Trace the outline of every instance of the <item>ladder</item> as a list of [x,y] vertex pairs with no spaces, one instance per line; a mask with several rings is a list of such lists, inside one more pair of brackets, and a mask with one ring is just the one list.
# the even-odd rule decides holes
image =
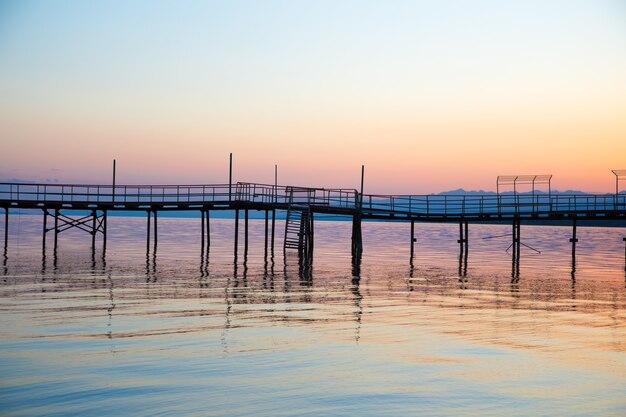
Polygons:
[[296,253],[300,259],[311,259],[313,250],[313,216],[309,204],[295,203],[293,197],[294,189],[289,190],[289,203],[286,220],[285,227],[284,243],[283,247],[285,258],[290,253]]

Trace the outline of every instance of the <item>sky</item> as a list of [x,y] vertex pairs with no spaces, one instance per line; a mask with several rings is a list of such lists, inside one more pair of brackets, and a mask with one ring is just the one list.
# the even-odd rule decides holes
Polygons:
[[611,193],[616,185],[610,169],[626,169],[626,2],[620,1],[347,1],[0,1],[0,179],[78,183],[110,183],[112,160],[117,159],[117,184],[195,184],[228,182],[228,153],[233,152],[235,181],[274,183],[274,164],[278,165],[279,183],[287,185],[358,188],[363,163],[366,193],[428,193],[460,188],[494,190],[497,175],[553,174],[552,189]]

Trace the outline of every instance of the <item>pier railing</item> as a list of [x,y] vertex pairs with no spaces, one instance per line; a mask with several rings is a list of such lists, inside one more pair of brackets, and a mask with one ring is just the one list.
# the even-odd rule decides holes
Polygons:
[[235,202],[311,206],[363,211],[364,215],[381,216],[409,216],[418,218],[473,217],[548,215],[571,213],[626,212],[626,194],[510,194],[488,195],[362,195],[352,189],[329,189],[308,187],[285,186],[240,182],[235,184],[183,185],[109,185],[0,183],[0,201],[15,203],[108,203],[118,205],[131,204],[227,204]]

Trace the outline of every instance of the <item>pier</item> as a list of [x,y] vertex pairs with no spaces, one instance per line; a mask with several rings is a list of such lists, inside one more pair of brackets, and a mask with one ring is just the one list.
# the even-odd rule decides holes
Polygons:
[[[511,251],[514,265],[519,266],[521,239],[521,224],[572,225],[571,245],[573,263],[576,255],[577,225],[581,221],[620,225],[626,221],[626,194],[617,192],[613,194],[575,194],[571,195],[535,192],[535,185],[549,184],[550,176],[498,177],[498,193],[494,195],[388,195],[366,194],[355,189],[336,189],[274,185],[243,182],[224,184],[186,185],[113,185],[0,183],[0,206],[5,212],[4,239],[5,257],[9,241],[9,223],[11,210],[41,210],[43,217],[43,245],[45,250],[47,234],[52,233],[55,250],[58,244],[58,234],[72,228],[78,228],[90,234],[92,247],[95,251],[96,236],[101,234],[103,249],[106,250],[108,213],[119,211],[145,212],[147,220],[146,239],[147,251],[153,245],[155,251],[158,237],[158,213],[172,211],[199,211],[203,253],[211,244],[210,218],[212,212],[230,210],[235,212],[234,231],[235,235],[234,256],[238,257],[240,219],[243,213],[244,253],[248,250],[249,210],[264,211],[265,241],[265,254],[275,251],[276,211],[286,212],[283,245],[284,255],[292,253],[304,262],[311,262],[314,250],[314,222],[317,214],[346,216],[352,219],[351,248],[353,258],[359,259],[363,250],[361,225],[363,221],[397,221],[410,223],[409,239],[411,263],[415,252],[415,223],[424,222],[455,223],[459,224],[459,237],[461,268],[466,270],[470,223],[506,223],[512,226]],[[516,186],[532,183],[532,193],[518,193]],[[501,192],[500,187],[513,184],[514,192]]]

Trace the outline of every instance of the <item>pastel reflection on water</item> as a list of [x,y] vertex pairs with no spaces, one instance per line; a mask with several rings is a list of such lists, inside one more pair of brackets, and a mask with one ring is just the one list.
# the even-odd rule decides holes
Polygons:
[[114,414],[235,415],[622,415],[626,414],[626,283],[623,241],[625,229],[579,228],[576,270],[572,276],[568,227],[522,226],[522,242],[542,253],[522,247],[518,273],[507,250],[511,237],[491,238],[510,233],[510,225],[470,225],[468,251],[459,258],[458,225],[416,224],[415,258],[410,263],[408,223],[363,223],[364,255],[358,263],[350,255],[350,222],[316,222],[315,261],[303,267],[293,257],[284,262],[279,238],[274,255],[264,256],[263,221],[250,220],[250,250],[233,262],[233,220],[211,219],[211,249],[200,249],[200,219],[159,218],[158,251],[146,255],[144,218],[111,217],[106,257],[99,247],[92,256],[89,236],[74,230],[60,235],[56,256],[49,245],[42,255],[39,217],[21,215],[10,231],[11,239],[0,285],[0,410],[7,415],[110,415]]

